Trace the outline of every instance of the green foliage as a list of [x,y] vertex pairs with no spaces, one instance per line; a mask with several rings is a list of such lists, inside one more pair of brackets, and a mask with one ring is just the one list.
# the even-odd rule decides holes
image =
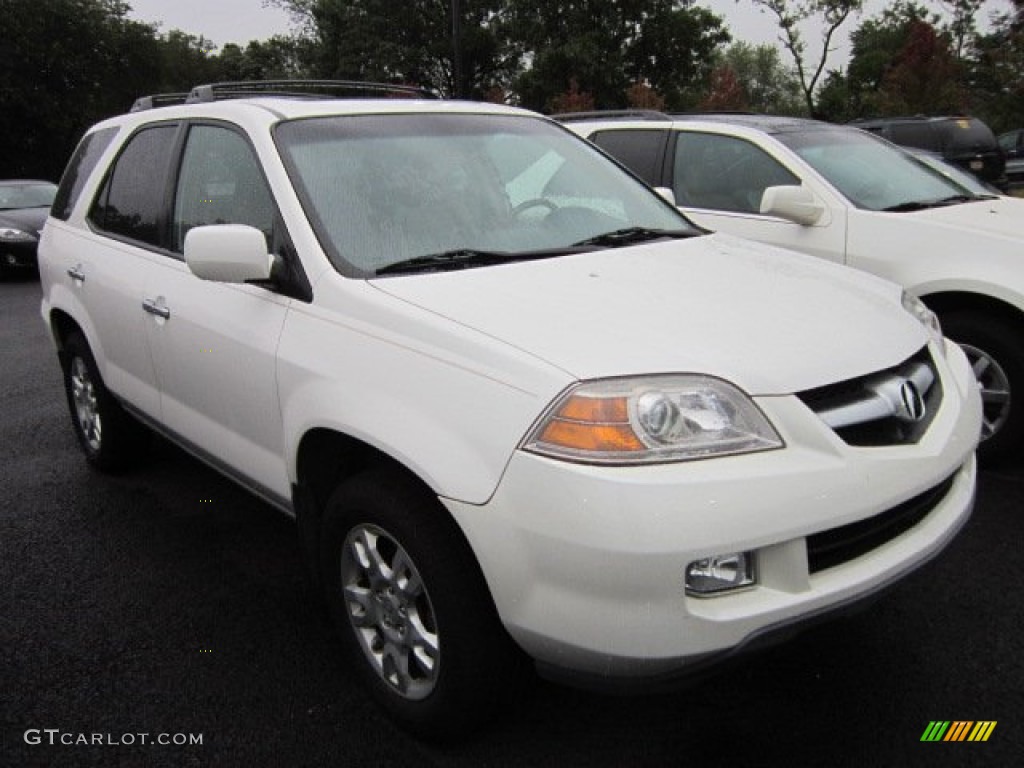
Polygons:
[[794,73],[783,64],[778,48],[771,45],[754,45],[739,41],[729,46],[716,60],[716,72],[725,67],[731,71],[743,93],[744,109],[771,114],[802,114],[805,110],[800,83]]
[[629,88],[637,82],[651,86],[671,110],[694,106],[709,80],[715,51],[730,39],[721,18],[687,0],[631,0],[613,3],[606,0],[529,0],[509,0],[504,34],[529,64],[513,83],[522,105],[543,111],[551,109],[574,79],[581,91],[591,96],[596,108],[619,108],[627,106]]
[[975,109],[997,133],[1024,126],[1024,0],[1014,0],[1014,11],[994,18],[991,31],[987,34],[976,38],[973,43],[975,54],[971,76],[971,91],[979,106]]
[[[308,47],[308,63],[313,74],[319,77],[403,83],[429,87],[446,96],[457,95],[482,98],[496,87],[503,88],[510,82],[516,59],[506,42],[500,38],[499,21],[503,4],[500,0],[462,0],[443,2],[435,0],[406,0],[400,3],[390,0],[280,0],[280,4],[307,21],[309,38],[314,44]],[[459,30],[457,59],[454,32],[456,24]]]

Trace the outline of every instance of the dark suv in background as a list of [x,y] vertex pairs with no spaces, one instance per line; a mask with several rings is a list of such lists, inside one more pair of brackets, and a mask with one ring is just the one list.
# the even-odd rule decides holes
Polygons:
[[1004,191],[1008,190],[1008,182],[1005,171],[1006,162],[1004,153],[990,128],[981,119],[965,116],[911,116],[864,119],[853,121],[853,125],[876,134],[896,144],[918,148],[938,155],[947,161],[957,165]]

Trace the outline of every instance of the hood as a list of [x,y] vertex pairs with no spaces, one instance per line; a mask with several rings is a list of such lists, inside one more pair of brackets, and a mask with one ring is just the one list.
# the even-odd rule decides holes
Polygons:
[[6,210],[0,209],[0,226],[16,228],[28,231],[38,236],[41,232],[49,213],[49,207],[40,207],[38,208],[12,209]]
[[888,216],[907,217],[908,221],[916,221],[930,225],[936,228],[946,228],[970,232],[976,235],[1011,238],[1019,242],[1024,236],[1024,199],[1003,196],[996,198],[925,210],[918,212],[898,214],[885,214]]
[[901,307],[899,287],[875,277],[813,259],[719,234],[494,267],[376,279],[371,283],[381,291],[514,346],[564,370],[577,379],[660,373],[701,373],[722,377],[754,395],[788,394],[877,371],[901,362],[926,344],[925,330]]

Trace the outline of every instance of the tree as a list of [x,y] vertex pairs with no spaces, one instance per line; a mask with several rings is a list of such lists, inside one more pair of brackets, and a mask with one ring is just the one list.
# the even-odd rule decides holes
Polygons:
[[308,73],[309,62],[313,59],[310,42],[299,37],[275,36],[265,41],[251,40],[244,49],[235,44],[226,44],[217,57],[217,64],[222,78],[229,81],[252,80],[272,80],[305,77]]
[[[754,4],[774,17],[781,31],[780,41],[793,58],[808,113],[815,117],[817,113],[815,106],[815,90],[823,73],[832,44],[832,38],[853,12],[862,10],[863,0],[751,0]],[[812,19],[818,19],[823,27],[821,48],[815,59],[809,57],[805,40],[799,26]]]
[[[515,59],[498,35],[498,24],[506,0],[459,0],[455,2],[439,2],[435,0],[412,0],[399,4],[391,0],[277,0],[277,4],[289,10],[304,29],[304,36],[313,42],[309,64],[314,74],[321,77],[405,83],[429,87],[446,96],[454,95],[481,98],[496,88],[503,88],[510,82]],[[457,25],[459,32],[457,39],[452,34]]]
[[0,111],[0,176],[59,177],[70,152],[86,127],[101,118],[125,111],[140,93],[150,92],[159,77],[159,44],[153,27],[126,19],[127,5],[117,0],[50,0],[44,4],[33,0],[3,0],[4,33],[0,38],[0,91],[3,107]]
[[951,20],[948,27],[953,38],[955,58],[962,61],[969,41],[977,36],[976,17],[986,0],[938,0],[951,16]]
[[998,132],[1024,126],[1024,0],[1013,0],[1013,11],[995,17],[989,34],[977,37],[974,42],[975,57],[972,68],[971,85],[972,93],[981,105],[986,121]]
[[745,109],[772,114],[799,114],[805,111],[800,83],[793,72],[783,65],[778,48],[772,45],[753,45],[738,40],[728,47],[717,61],[717,68],[727,68],[732,72],[744,94]]
[[964,101],[957,77],[959,66],[954,53],[952,41],[948,34],[940,34],[930,23],[917,19],[910,22],[906,42],[895,57],[893,64],[886,72],[879,93],[879,106],[885,114],[922,114],[964,111]]
[[714,52],[730,39],[721,18],[687,0],[632,0],[626,3],[609,0],[511,0],[502,28],[513,49],[519,51],[525,70],[515,79],[515,89],[524,105],[538,110],[550,110],[555,96],[565,91],[573,77],[581,90],[592,95],[597,108],[618,108],[627,105],[629,87],[638,82],[647,84],[663,97],[670,108],[679,109],[696,103],[710,76]]
[[707,111],[730,111],[745,110],[749,108],[747,96],[734,71],[729,65],[723,65],[713,71],[711,78],[711,86],[709,94],[700,102],[699,109]]

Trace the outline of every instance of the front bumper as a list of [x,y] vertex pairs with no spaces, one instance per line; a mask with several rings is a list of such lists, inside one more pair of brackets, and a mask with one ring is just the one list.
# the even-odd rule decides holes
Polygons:
[[[759,404],[784,437],[786,448],[760,454],[658,466],[609,468],[565,463],[526,453],[515,454],[493,498],[484,507],[443,500],[465,533],[478,558],[499,613],[512,637],[544,668],[610,684],[660,678],[740,647],[762,636],[851,604],[888,586],[941,551],[970,516],[977,472],[973,454],[980,428],[980,398],[967,362],[958,348],[948,344],[949,365],[941,368],[945,398],[928,431],[916,445],[858,449],[845,444],[795,397],[758,398]],[[872,548],[815,572],[808,566],[807,537],[880,515],[949,481],[918,523]],[[684,572],[689,563],[715,554],[753,551],[759,573],[756,587],[715,597],[693,597],[684,591]]]
[[0,240],[0,271],[7,269],[33,269],[37,267],[37,261],[38,241],[6,241]]

